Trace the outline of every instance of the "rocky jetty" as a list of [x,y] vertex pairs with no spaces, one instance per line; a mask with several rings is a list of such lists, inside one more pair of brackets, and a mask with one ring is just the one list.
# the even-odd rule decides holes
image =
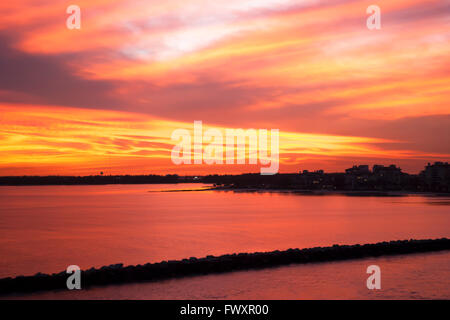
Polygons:
[[[87,288],[93,286],[146,281],[155,281],[165,279],[196,275],[202,275],[249,269],[257,269],[297,263],[307,263],[333,261],[390,255],[430,252],[450,249],[450,239],[444,238],[440,239],[416,240],[403,240],[360,245],[335,245],[328,247],[319,247],[303,249],[290,249],[283,251],[231,254],[219,256],[209,256],[202,258],[192,258],[174,261],[165,261],[157,263],[148,263],[144,265],[128,266],[121,264],[106,266],[99,269],[92,268],[81,272],[81,278],[82,288]],[[16,292],[30,292],[42,290],[48,290],[67,289],[66,280],[70,275],[65,272],[49,275],[39,273],[33,276],[19,276],[15,278],[6,278],[0,279],[0,294],[8,294]]]

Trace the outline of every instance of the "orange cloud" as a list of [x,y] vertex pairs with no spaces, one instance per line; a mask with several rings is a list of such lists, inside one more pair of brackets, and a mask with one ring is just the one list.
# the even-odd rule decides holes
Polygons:
[[[354,159],[400,160],[413,170],[419,167],[417,160],[441,159],[449,156],[450,150],[442,148],[429,124],[438,120],[440,136],[447,136],[450,111],[450,45],[448,2],[417,0],[378,1],[382,15],[382,30],[371,31],[366,28],[366,9],[371,1],[319,0],[135,1],[81,0],[82,30],[68,30],[65,25],[67,3],[63,1],[35,0],[0,3],[0,63],[4,71],[0,76],[0,103],[2,112],[0,173],[40,172],[89,172],[108,166],[115,172],[144,171],[168,172],[180,169],[171,167],[168,156],[171,147],[170,132],[175,128],[189,128],[194,120],[202,120],[211,126],[241,128],[279,128],[281,133],[284,170],[294,169],[297,162],[316,163],[332,169],[341,161],[350,162]],[[425,131],[405,130],[410,123],[424,123]],[[229,169],[219,168],[198,168],[199,172]]]
[[[0,106],[2,126],[0,132],[0,174],[22,174],[29,173],[28,168],[32,168],[31,172],[42,169],[45,174],[55,173],[76,174],[95,173],[99,170],[116,173],[126,173],[130,171],[140,173],[182,172],[187,168],[175,166],[170,159],[171,148],[178,142],[170,140],[173,129],[184,128],[192,131],[193,124],[166,120],[140,114],[102,110],[87,111],[74,108],[16,105]],[[376,159],[389,157],[390,151],[381,149],[378,144],[394,142],[388,140],[360,137],[299,133],[281,131],[280,136],[280,153],[281,165],[288,164],[291,158],[314,157],[343,157],[364,155]],[[395,150],[399,158],[417,157],[417,152],[406,150]],[[223,172],[224,166],[216,166],[199,169],[205,172]],[[205,124],[204,129],[214,127],[225,132],[225,128]],[[255,171],[259,168],[248,166],[246,170]]]

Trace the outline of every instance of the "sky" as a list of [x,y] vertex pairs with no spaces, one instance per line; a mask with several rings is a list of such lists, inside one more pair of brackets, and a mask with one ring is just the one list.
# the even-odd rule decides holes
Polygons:
[[[106,174],[194,174],[259,172],[260,165],[174,165],[170,156],[174,143],[170,134],[179,127],[191,130],[196,119],[211,128],[278,129],[280,133],[280,172],[321,169],[330,172],[341,171],[356,164],[398,164],[406,172],[417,173],[429,162],[450,160],[450,2],[446,0],[373,0],[369,1],[319,0],[226,0],[104,1],[17,0],[0,2],[0,175],[92,175],[102,171]],[[81,28],[71,30],[66,27],[67,7],[73,3],[81,7]],[[368,30],[366,8],[374,4],[381,8],[381,30]]]

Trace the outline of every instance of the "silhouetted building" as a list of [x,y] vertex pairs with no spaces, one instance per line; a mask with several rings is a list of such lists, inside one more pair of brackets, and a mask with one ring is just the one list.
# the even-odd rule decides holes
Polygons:
[[401,168],[395,166],[397,165],[389,165],[391,166],[386,167],[382,165],[374,165],[372,170],[374,174],[387,175],[396,175],[401,174]]
[[450,191],[450,165],[446,162],[436,162],[432,165],[429,163],[421,173],[420,175],[424,182],[426,189],[432,191],[446,191],[446,192]]
[[371,180],[373,183],[374,189],[379,189],[398,190],[402,189],[403,183],[403,179],[405,175],[402,173],[401,168],[397,167],[397,166],[393,164],[389,166],[378,165],[374,165],[372,170],[373,174]]
[[364,190],[369,189],[369,177],[371,173],[368,165],[362,165],[356,166],[356,165],[351,168],[345,170],[346,173],[345,182],[346,189],[355,190]]
[[356,165],[351,168],[345,170],[346,174],[359,175],[366,175],[370,174],[369,166],[367,165],[362,165],[356,166]]
[[319,170],[312,172],[307,171],[309,170],[303,170],[303,172],[300,172],[298,178],[296,179],[296,183],[299,187],[311,189],[322,189],[323,187],[324,181],[325,175],[324,177],[324,172],[323,170]]

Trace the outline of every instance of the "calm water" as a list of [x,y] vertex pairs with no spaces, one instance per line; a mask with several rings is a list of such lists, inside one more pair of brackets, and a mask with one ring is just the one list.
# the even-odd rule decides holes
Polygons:
[[[199,184],[189,185],[134,185],[76,186],[0,187],[0,277],[34,274],[38,272],[50,273],[65,270],[68,265],[75,264],[84,269],[117,263],[139,264],[164,260],[239,252],[265,251],[291,248],[374,242],[399,239],[450,237],[450,197],[407,196],[403,197],[362,197],[338,195],[312,196],[271,193],[240,193],[211,191],[193,192],[153,192],[158,190],[199,188]],[[312,266],[298,266],[247,273],[256,276],[281,272],[281,276],[289,277],[290,269],[294,274]],[[446,261],[446,280],[448,280],[449,255],[442,255],[437,262],[442,266],[442,259]],[[295,296],[301,292],[286,288],[286,297]],[[414,258],[398,258],[411,264],[416,265]],[[232,273],[238,282],[243,273]],[[360,262],[344,262],[356,268]],[[221,279],[222,275],[207,277],[203,279]],[[430,271],[435,264],[431,262]]]
[[[203,299],[338,299],[450,299],[450,252],[441,252],[390,257],[374,258],[341,262],[319,263],[304,265],[293,265],[255,271],[242,271],[216,275],[200,276],[149,283],[119,285],[93,288],[88,290],[44,292],[17,296],[11,296],[7,298],[35,299]],[[366,270],[368,265],[378,265],[381,269],[381,290],[368,290],[366,286],[367,277]]]

